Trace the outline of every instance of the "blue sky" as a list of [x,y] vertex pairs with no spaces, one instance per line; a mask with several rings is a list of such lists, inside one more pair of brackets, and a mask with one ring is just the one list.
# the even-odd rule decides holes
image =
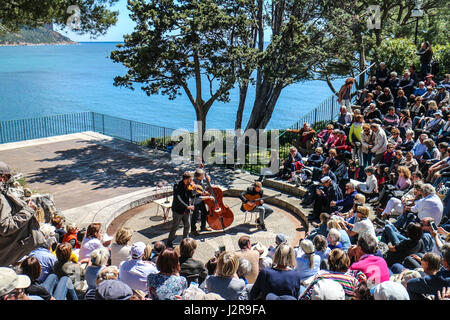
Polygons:
[[[64,31],[55,27],[55,30],[68,37],[72,40],[76,42],[88,42],[92,41],[105,42],[123,42],[123,35],[131,33],[133,31],[135,24],[129,17],[130,12],[127,8],[127,0],[121,0],[113,6],[113,10],[119,11],[118,21],[115,26],[112,26],[104,36],[100,36],[92,39],[90,35],[80,35],[76,33],[71,31],[67,27]],[[265,31],[265,41],[270,41],[270,30]]]
[[76,33],[71,31],[55,29],[62,34],[68,37],[72,40],[78,42],[101,41],[107,42],[105,41],[119,42],[123,41],[123,35],[130,33],[133,31],[135,24],[129,17],[129,11],[127,8],[127,0],[121,0],[112,7],[114,11],[119,11],[118,21],[115,26],[112,26],[104,36],[100,36],[94,39],[89,35],[80,35]]

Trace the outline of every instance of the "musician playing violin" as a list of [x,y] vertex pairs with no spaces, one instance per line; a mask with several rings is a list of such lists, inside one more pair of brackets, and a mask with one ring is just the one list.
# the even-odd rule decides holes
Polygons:
[[266,205],[264,205],[264,200],[255,201],[247,199],[250,198],[254,198],[255,200],[263,197],[262,182],[256,181],[253,186],[248,188],[245,192],[241,193],[240,198],[243,203],[241,207],[241,211],[245,212],[244,204],[252,205],[250,206],[256,205],[250,212],[259,212],[259,217],[257,220],[258,229],[262,230],[267,231],[265,226],[264,219],[272,213],[273,213],[273,209]]
[[181,221],[183,222],[183,239],[188,237],[190,226],[190,216],[195,207],[192,203],[194,198],[194,191],[192,187],[193,183],[193,174],[190,172],[185,172],[183,175],[182,180],[174,186],[174,190],[172,206],[173,218],[173,223],[167,241],[167,246],[172,248],[172,243],[175,238],[175,234]]
[[211,178],[205,174],[204,170],[198,168],[194,173],[193,183],[196,185],[197,197],[193,200],[194,208],[191,220],[191,233],[194,237],[200,235],[196,229],[196,224],[199,218],[199,213],[201,222],[200,231],[211,231],[212,229],[206,226],[208,211],[205,204],[204,199],[208,198],[214,199],[210,194],[210,192],[208,191],[206,179],[211,183]]

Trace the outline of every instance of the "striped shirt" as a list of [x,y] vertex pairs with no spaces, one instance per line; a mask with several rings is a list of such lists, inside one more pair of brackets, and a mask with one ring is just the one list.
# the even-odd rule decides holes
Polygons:
[[354,291],[359,284],[361,277],[356,273],[349,273],[335,272],[329,271],[318,275],[307,288],[300,298],[300,300],[311,300],[311,295],[315,284],[323,279],[330,279],[339,283],[343,287],[345,294],[345,300],[351,300],[354,294]]

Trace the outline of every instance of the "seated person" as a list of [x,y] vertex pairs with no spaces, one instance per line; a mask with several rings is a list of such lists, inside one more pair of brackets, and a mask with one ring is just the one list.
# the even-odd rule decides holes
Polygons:
[[433,275],[427,275],[421,278],[413,279],[409,280],[406,285],[407,290],[411,300],[421,300],[425,299],[424,295],[437,295],[438,291],[445,287],[450,287],[450,248],[446,247],[442,252],[442,270]]
[[322,186],[316,189],[316,192],[313,199],[314,199],[313,212],[311,217],[317,219],[322,211],[328,213],[332,212],[333,207],[330,206],[332,201],[342,200],[342,192],[338,185],[328,176],[321,178]]
[[315,153],[313,153],[308,157],[307,164],[309,166],[311,166],[319,168],[322,166],[324,160],[325,160],[322,155],[323,151],[324,150],[320,147],[318,147],[315,149]]
[[388,244],[389,250],[386,256],[386,262],[390,268],[394,263],[401,263],[409,255],[424,251],[424,244],[422,240],[422,236],[423,232],[421,227],[419,223],[410,222],[406,228],[405,235],[403,235],[395,231],[395,230],[390,223],[387,223],[383,232],[381,241]]
[[281,173],[282,178],[289,179],[293,177],[295,172],[303,167],[303,163],[302,156],[298,151],[296,147],[292,146],[291,148],[290,146],[290,153],[288,157],[284,162],[283,165],[283,169]]
[[337,248],[339,249],[343,249],[342,245],[340,241],[341,233],[336,229],[333,228],[329,230],[327,239],[328,241],[328,247],[332,250]]
[[332,133],[334,129],[334,125],[332,124],[328,124],[326,129],[317,134],[317,138],[319,139],[319,143],[324,144],[326,143],[329,137]]
[[373,167],[366,167],[365,170],[366,177],[366,181],[363,183],[359,182],[361,181],[354,180],[350,180],[355,186],[357,191],[361,192],[362,193],[367,196],[372,196],[378,193],[378,183],[376,178],[374,174],[375,170]]
[[368,219],[369,213],[369,208],[362,206],[358,206],[356,210],[356,219],[360,219],[353,224],[352,224],[344,220],[340,220],[339,222],[342,228],[346,231],[349,236],[352,243],[355,244],[359,236],[360,235],[367,232],[376,238],[375,229],[372,220]]

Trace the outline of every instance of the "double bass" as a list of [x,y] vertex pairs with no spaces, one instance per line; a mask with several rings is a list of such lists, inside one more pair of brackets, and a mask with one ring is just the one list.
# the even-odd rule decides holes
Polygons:
[[[208,179],[206,179],[208,189],[213,199],[208,198],[203,200],[208,207],[209,211],[207,216],[207,220],[208,224],[212,229],[217,230],[223,230],[232,224],[234,219],[234,215],[229,206],[223,203],[223,193],[220,187],[214,186],[211,185]],[[199,160],[200,168],[205,170],[203,165],[200,159]],[[206,177],[206,170],[205,175]]]

